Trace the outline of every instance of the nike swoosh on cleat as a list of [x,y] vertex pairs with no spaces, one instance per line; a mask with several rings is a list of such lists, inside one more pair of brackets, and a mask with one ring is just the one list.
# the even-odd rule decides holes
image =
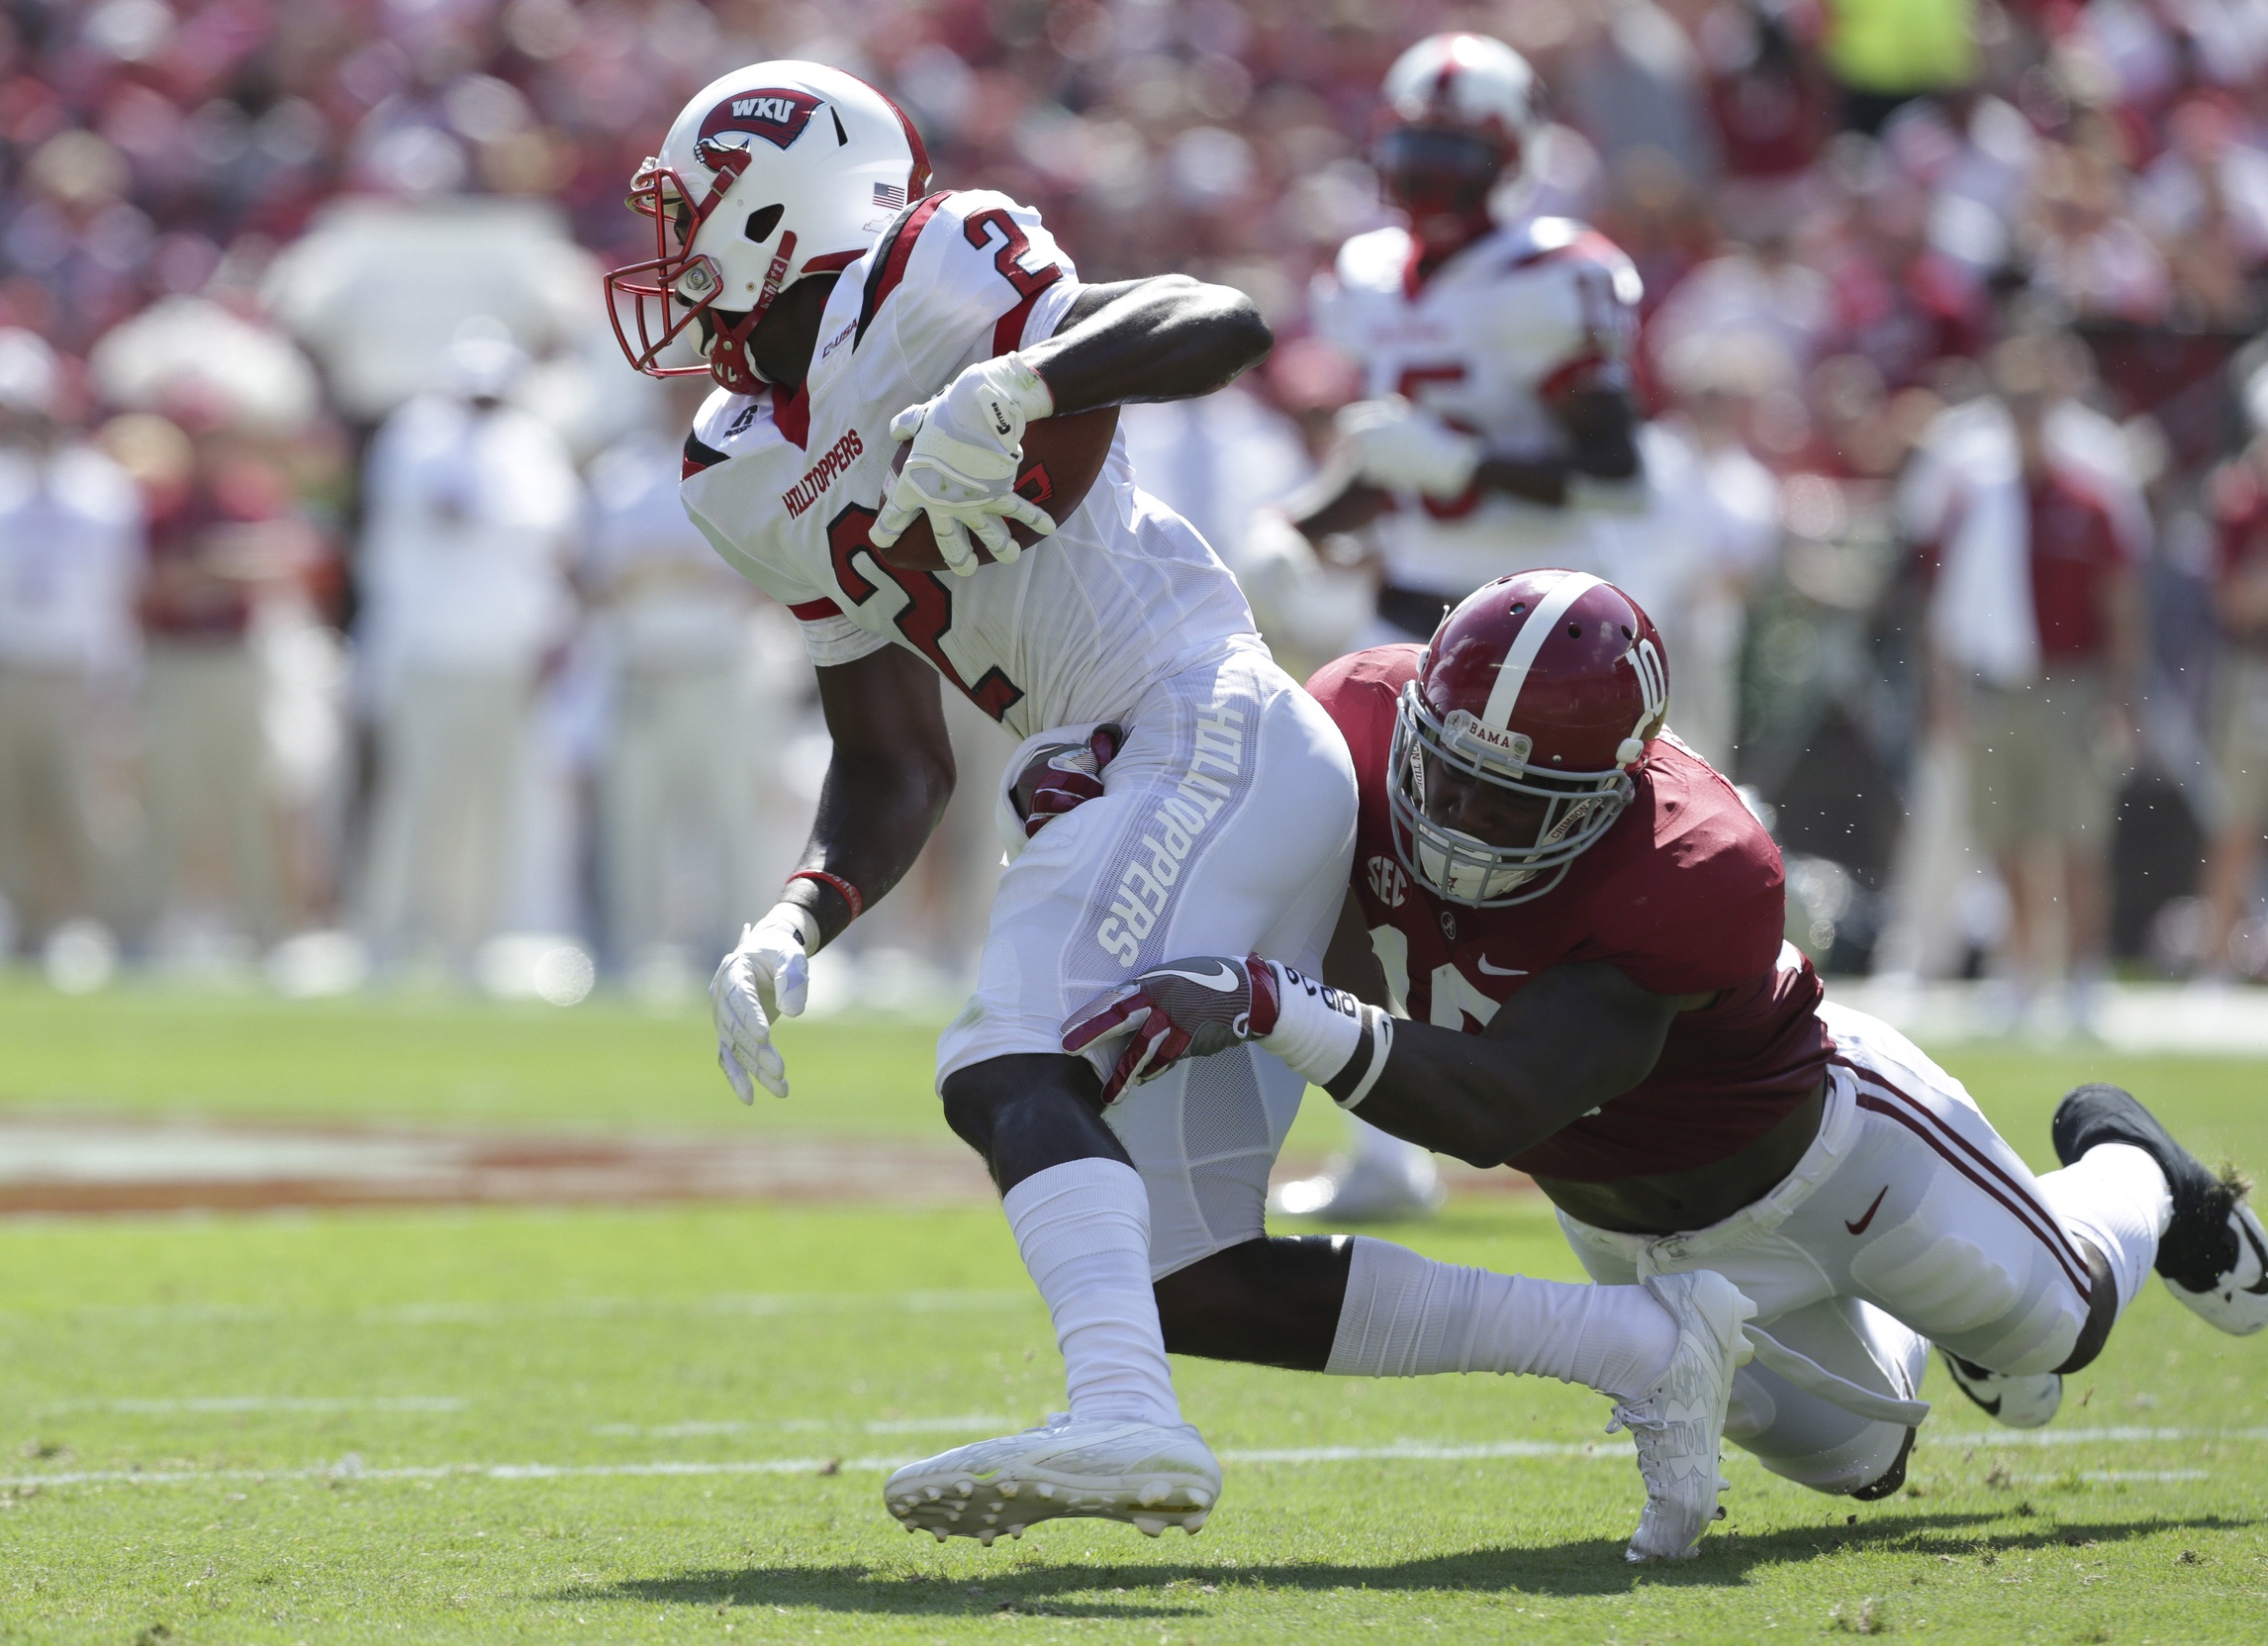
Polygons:
[[1476,958],[1477,969],[1484,974],[1509,977],[1531,975],[1526,969],[1512,969],[1495,967],[1488,963],[1484,956]]
[[1237,985],[1237,977],[1234,971],[1224,964],[1216,976],[1201,975],[1168,968],[1157,968],[1153,974],[1181,978],[1210,989],[1222,992],[1232,991]]
[[1859,1219],[1854,1222],[1846,1219],[1845,1226],[1849,1233],[1854,1236],[1862,1234],[1871,1223],[1886,1195],[1888,1186],[1884,1186]]

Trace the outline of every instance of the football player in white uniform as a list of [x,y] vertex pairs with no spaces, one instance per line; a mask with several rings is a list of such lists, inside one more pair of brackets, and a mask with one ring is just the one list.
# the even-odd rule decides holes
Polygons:
[[1400,639],[1429,637],[1443,610],[1496,575],[1549,566],[1591,568],[1591,514],[1643,506],[1628,363],[1642,285],[1630,258],[1597,232],[1569,219],[1514,211],[1499,223],[1495,205],[1518,198],[1524,164],[1543,132],[1540,88],[1529,64],[1507,45],[1478,35],[1447,33],[1417,43],[1387,72],[1372,158],[1386,196],[1407,221],[1350,239],[1313,296],[1317,329],[1362,363],[1368,395],[1341,413],[1348,457],[1332,488],[1294,522],[1311,536],[1373,526],[1387,575],[1379,613]]
[[[733,71],[686,106],[630,197],[656,221],[656,257],[608,276],[618,336],[640,370],[709,372],[719,381],[686,443],[686,507],[722,556],[798,617],[835,746],[803,864],[712,983],[721,1066],[741,1097],[789,1090],[772,1024],[802,1010],[808,957],[903,875],[954,782],[939,689],[952,684],[1027,744],[1006,770],[1040,775],[1001,796],[1014,858],[1001,879],[971,1004],[940,1039],[938,1085],[949,1124],[985,1156],[1065,1356],[1070,1412],[1037,1428],[908,1465],[886,1485],[887,1505],[910,1528],[984,1540],[1064,1513],[1197,1530],[1221,1488],[1218,1466],[1175,1402],[1153,1282],[1189,1280],[1262,1246],[1267,1174],[1305,1087],[1295,1047],[1256,1044],[1105,1102],[1098,1055],[1065,1055],[1058,1025],[1074,1006],[1176,953],[1268,950],[1317,964],[1337,915],[1352,848],[1356,787],[1346,746],[1320,707],[1273,664],[1229,574],[1189,526],[1135,489],[1120,447],[1051,537],[1019,551],[1008,523],[1046,533],[1052,523],[1013,492],[1027,421],[1212,391],[1266,353],[1271,335],[1245,298],[1181,276],[1086,287],[1033,211],[991,191],[931,192],[919,139],[890,100],[850,75],[811,63],[776,60]],[[1410,1285],[1451,1296],[1470,1370],[1545,1372],[1609,1392],[1655,1426],[1668,1389],[1714,1445],[1738,1348],[1731,1290],[1570,1287],[1452,1269],[1411,1255]],[[1715,1504],[1711,1491],[1655,1490],[1642,1552],[1686,1553]],[[1294,1366],[1309,1349],[1256,1319],[1183,1349]],[[896,566],[881,557],[923,516],[953,576]]]
[[[1361,362],[1368,396],[1341,411],[1341,459],[1291,511],[1292,525],[1312,538],[1370,527],[1383,569],[1376,623],[1359,640],[1366,645],[1429,637],[1446,610],[1497,575],[1550,567],[1605,572],[1595,522],[1601,513],[1641,514],[1647,506],[1629,370],[1642,283],[1630,259],[1603,236],[1574,220],[1500,208],[1520,197],[1522,173],[1544,132],[1539,81],[1524,57],[1498,40],[1460,32],[1426,38],[1401,54],[1385,76],[1372,158],[1386,196],[1407,221],[1350,239],[1313,295],[1317,330]],[[1283,1186],[1276,1208],[1343,1220],[1428,1214],[1441,1201],[1432,1157],[1352,1120],[1353,1156],[1321,1177]]]

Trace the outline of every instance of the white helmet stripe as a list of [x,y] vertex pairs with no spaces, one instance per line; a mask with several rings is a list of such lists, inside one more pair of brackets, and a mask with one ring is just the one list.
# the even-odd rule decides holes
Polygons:
[[1527,623],[1522,627],[1500,667],[1481,718],[1483,725],[1494,730],[1506,730],[1528,673],[1543,644],[1562,615],[1580,596],[1603,582],[1591,574],[1570,572],[1562,577],[1542,600]]

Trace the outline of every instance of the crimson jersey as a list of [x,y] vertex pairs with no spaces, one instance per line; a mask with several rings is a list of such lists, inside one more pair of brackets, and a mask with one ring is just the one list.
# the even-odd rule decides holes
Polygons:
[[1357,652],[1321,669],[1308,686],[1348,738],[1362,790],[1353,876],[1367,928],[1410,1018],[1476,1033],[1529,979],[1559,965],[1606,960],[1644,989],[1665,995],[1716,994],[1710,1006],[1675,1017],[1656,1065],[1642,1083],[1509,1162],[1522,1171],[1570,1181],[1595,1182],[1685,1170],[1730,1156],[1770,1129],[1819,1089],[1833,1044],[1815,1012],[1824,992],[1808,960],[1783,940],[1784,887],[1779,850],[1726,781],[1674,739],[1655,738],[1636,775],[1636,796],[1601,841],[1575,860],[1563,883],[1535,902],[1485,911],[1435,898],[1401,867],[1388,829],[1388,757],[1399,691],[1416,673],[1423,647],[1403,643]]

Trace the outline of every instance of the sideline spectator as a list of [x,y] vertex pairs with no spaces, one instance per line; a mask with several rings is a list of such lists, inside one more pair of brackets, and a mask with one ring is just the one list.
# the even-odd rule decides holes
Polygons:
[[2260,873],[2263,832],[2268,826],[2268,368],[2254,374],[2245,395],[2252,436],[2244,451],[2214,474],[2208,494],[2218,537],[2213,606],[2225,643],[2217,668],[2212,747],[2221,790],[2201,887],[2205,908],[2199,976],[2211,982],[2226,981],[2234,974],[2229,939],[2253,904]]
[[2000,962],[2011,1028],[2029,1016],[2034,989],[2058,960],[2072,1027],[2092,1027],[2107,967],[2110,906],[2109,851],[2117,789],[2134,745],[2146,637],[2139,572],[2148,552],[2146,515],[2102,467],[2101,420],[2073,399],[2075,369],[2068,338],[2033,333],[2010,339],[1992,356],[1993,394],[1938,418],[1901,497],[1906,531],[1935,557],[1937,580],[1929,620],[1937,714],[1960,716],[1967,727],[1975,832],[1999,865],[2012,913]]
[[524,744],[539,676],[570,629],[572,608],[563,571],[581,507],[581,487],[559,437],[542,422],[505,402],[528,362],[500,327],[472,327],[449,347],[439,388],[409,401],[383,425],[372,444],[365,484],[367,524],[361,560],[360,685],[379,731],[379,768],[362,917],[376,956],[392,965],[435,951],[459,967],[495,928],[523,773]]
[[1746,404],[1762,385],[1748,379],[1746,351],[1736,345],[1689,358],[1675,383],[1676,404],[1668,414],[1647,425],[1639,435],[1650,500],[1643,514],[1610,524],[1603,559],[1608,576],[1653,616],[1663,636],[1672,680],[1671,729],[1720,772],[1732,773],[1739,734],[1739,672],[1748,594],[1776,556],[1779,540],[1779,481],[1748,448],[1741,432]]
[[218,916],[225,945],[247,937],[263,950],[285,936],[294,921],[286,890],[282,822],[268,756],[266,674],[252,634],[257,608],[266,591],[304,574],[318,553],[313,532],[300,517],[287,477],[237,426],[235,409],[215,398],[184,398],[169,421],[178,434],[177,479],[152,500],[148,574],[140,600],[144,640],[145,788],[158,885],[160,944],[197,948],[210,934],[201,926]]
[[[138,652],[133,602],[143,556],[143,520],[130,476],[70,430],[62,371],[51,349],[29,331],[0,329],[0,884],[18,936],[34,944],[65,920],[93,917],[101,903],[94,880],[98,831],[92,793],[100,696],[129,676]],[[0,936],[0,961],[10,944]]]
[[[785,733],[793,706],[775,701],[753,702],[752,652],[762,596],[727,566],[687,517],[678,495],[680,441],[664,429],[644,429],[610,447],[590,467],[591,532],[578,573],[613,689],[601,758],[599,803],[608,934],[616,958],[634,976],[698,972],[697,948],[732,942],[735,911],[754,907],[761,891],[755,861],[757,750]],[[709,387],[705,379],[673,383],[671,429],[686,424]],[[689,864],[701,864],[697,915],[671,892]]]

